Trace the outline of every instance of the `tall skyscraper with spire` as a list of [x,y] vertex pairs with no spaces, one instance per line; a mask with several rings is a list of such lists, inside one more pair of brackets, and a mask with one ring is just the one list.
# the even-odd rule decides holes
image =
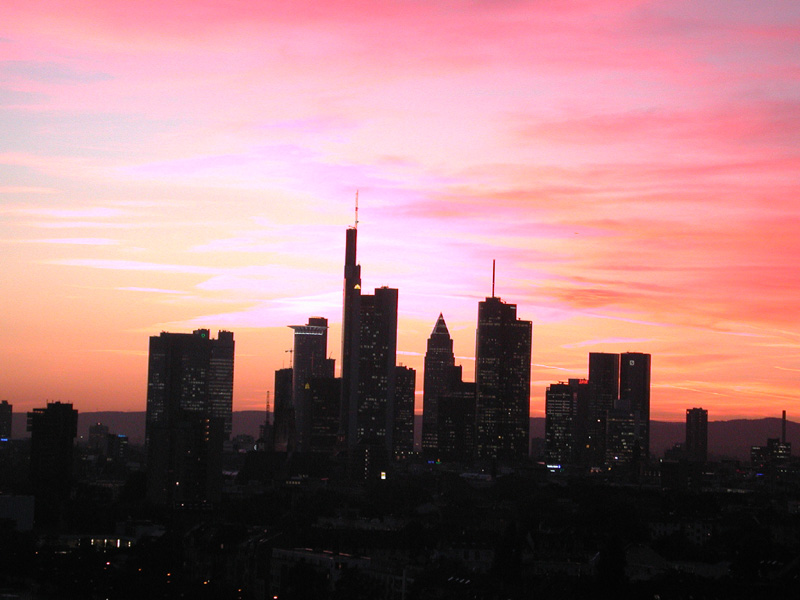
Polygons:
[[393,449],[395,398],[398,289],[385,287],[377,288],[373,296],[361,294],[361,271],[357,259],[358,199],[356,195],[356,214],[355,225],[347,229],[344,276],[342,342],[341,393],[339,447],[347,449],[352,458],[354,447],[368,445],[374,453],[379,447],[385,459],[392,455]]
[[352,437],[356,427],[358,389],[361,305],[361,276],[360,267],[357,263],[357,227],[347,228],[344,274],[342,333],[341,374],[340,432],[339,437],[340,446],[351,447],[358,441]]
[[427,349],[424,361],[423,414],[422,433],[422,451],[427,454],[435,454],[438,447],[438,406],[439,398],[449,392],[449,369],[454,366],[453,341],[441,312],[432,331],[427,343]]
[[479,303],[476,343],[476,451],[478,459],[486,459],[512,461],[528,456],[530,404],[530,379],[532,322],[516,319],[516,305],[504,302],[494,295]]

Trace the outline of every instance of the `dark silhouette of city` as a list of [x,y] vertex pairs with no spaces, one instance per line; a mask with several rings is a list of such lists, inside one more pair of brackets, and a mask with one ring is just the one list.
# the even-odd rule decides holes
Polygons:
[[540,429],[530,414],[531,356],[536,349],[532,322],[517,317],[517,306],[492,293],[477,306],[475,381],[465,381],[444,316],[436,310],[424,360],[423,415],[415,416],[416,370],[397,363],[398,289],[384,286],[363,295],[355,226],[346,230],[340,378],[327,348],[328,317],[310,315],[306,324],[293,326],[292,366],[264,375],[274,388],[249,435],[236,430],[233,411],[234,333],[161,333],[150,338],[144,444],[130,443],[129,431],[112,431],[110,425],[94,421],[78,438],[78,413],[71,404],[52,402],[27,414],[30,439],[12,437],[12,404],[0,404],[0,593],[3,597],[62,598],[371,598],[789,598],[800,576],[800,465],[792,454],[785,411],[779,431],[753,442],[748,461],[710,453],[708,410],[688,407],[680,440],[657,457],[653,442],[663,434],[650,417],[651,372],[659,360],[640,352],[589,353],[587,378],[552,382],[546,390],[544,426]]

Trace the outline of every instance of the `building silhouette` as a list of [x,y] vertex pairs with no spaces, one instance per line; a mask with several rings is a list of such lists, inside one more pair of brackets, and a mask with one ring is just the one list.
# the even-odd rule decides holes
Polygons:
[[545,423],[545,456],[548,464],[561,466],[570,465],[590,466],[594,464],[591,445],[589,409],[594,397],[595,388],[586,379],[569,379],[568,381],[550,385],[546,390]]
[[311,432],[309,451],[317,453],[334,454],[337,448],[337,437],[339,430],[341,386],[341,378],[329,377],[310,378],[307,383],[307,390],[310,413],[309,417]]
[[686,420],[685,443],[684,449],[687,457],[690,461],[703,463],[707,461],[708,455],[708,411],[701,408],[686,409]]
[[357,228],[347,228],[344,273],[343,299],[341,374],[340,425],[338,444],[344,450],[352,448],[358,441],[356,437],[357,419],[360,336],[361,304],[361,269],[357,262]]
[[12,424],[13,406],[7,400],[3,400],[0,404],[0,440],[10,440],[12,435]]
[[785,463],[790,460],[792,455],[791,444],[786,438],[786,410],[782,411],[781,428],[781,436],[778,438],[768,438],[765,446],[752,446],[750,453],[751,461],[752,465],[757,467],[774,466]]
[[354,431],[350,434],[351,439],[383,444],[388,456],[392,455],[396,364],[398,289],[382,287],[375,290],[374,295],[360,295],[360,333],[358,355],[358,394],[356,399]]
[[147,496],[153,503],[178,505],[217,502],[221,496],[223,444],[230,434],[233,383],[234,349],[233,332],[220,331],[217,339],[211,339],[207,329],[199,329],[190,334],[164,332],[150,338],[146,424],[147,464]]
[[620,376],[620,355],[609,353],[589,353],[589,368],[588,379],[595,388],[595,398],[593,403],[597,412],[613,409],[619,396]]
[[36,502],[35,517],[38,522],[48,524],[57,522],[65,501],[69,498],[73,481],[73,462],[74,440],[77,435],[78,411],[73,409],[73,405],[68,403],[52,402],[44,408],[37,408],[27,414],[27,429],[31,435],[30,458],[30,471],[31,485]]
[[437,440],[436,457],[442,460],[466,463],[472,462],[475,455],[476,413],[476,386],[474,382],[463,382],[462,366],[450,366],[447,371],[447,391],[438,397],[437,418]]
[[632,414],[634,425],[634,435],[642,460],[649,460],[650,442],[649,430],[650,426],[650,397],[651,357],[648,353],[628,353],[620,354],[620,396],[618,409]]
[[334,360],[327,358],[327,319],[322,317],[310,317],[306,325],[296,325],[290,326],[294,331],[292,395],[292,405],[294,413],[296,442],[296,451],[309,451],[311,444],[310,440],[312,433],[312,414],[309,381],[313,378],[334,378]]
[[294,409],[292,405],[293,379],[293,368],[284,368],[275,371],[274,386],[273,431],[273,450],[277,452],[289,452],[294,450],[295,444],[295,420]]
[[414,451],[414,421],[416,370],[405,366],[396,366],[395,371],[395,388],[393,418],[392,456],[393,460],[404,460],[410,457]]
[[605,465],[613,467],[629,467],[641,459],[641,446],[637,437],[636,421],[633,414],[627,410],[615,410],[607,411],[605,419]]
[[478,459],[491,459],[511,461],[526,457],[528,453],[530,402],[530,378],[532,322],[516,319],[516,305],[503,302],[499,297],[491,296],[479,304],[476,344],[476,453]]
[[609,353],[589,353],[589,380],[570,379],[568,383],[551,384],[546,391],[546,429],[545,452],[548,463],[586,467],[607,466],[639,466],[647,459],[649,451],[650,355],[638,353],[613,354]]
[[449,391],[449,369],[454,366],[453,342],[441,312],[428,340],[424,363],[423,412],[421,445],[423,453],[429,456],[435,456],[438,448],[438,402],[440,397]]

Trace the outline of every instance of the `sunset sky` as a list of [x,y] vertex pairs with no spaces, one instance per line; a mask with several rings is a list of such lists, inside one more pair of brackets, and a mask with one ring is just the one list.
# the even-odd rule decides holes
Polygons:
[[544,390],[549,383],[587,375],[588,352],[648,352],[652,357],[652,418],[681,421],[686,407],[703,406],[712,420],[800,414],[800,1],[535,1],[184,2],[27,0],[0,6],[0,396],[22,413],[50,401],[72,402],[78,410],[145,410],[148,338],[163,331],[232,330],[236,340],[234,410],[263,409],[277,369],[289,365],[293,325],[317,314],[330,320],[329,350],[338,371],[345,230],[352,222],[356,189],[360,198],[359,253],[364,291],[384,285],[399,288],[398,361],[417,369],[418,411],[421,407],[422,354],[439,312],[444,313],[467,377],[472,377],[478,301],[491,294],[492,259],[497,259],[497,295],[518,306],[518,317],[533,321],[532,416],[544,416]]

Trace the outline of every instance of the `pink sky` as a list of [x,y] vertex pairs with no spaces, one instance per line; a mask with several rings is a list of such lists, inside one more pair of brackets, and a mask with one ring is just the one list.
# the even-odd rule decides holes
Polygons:
[[234,409],[262,409],[276,369],[288,365],[292,325],[318,314],[331,321],[330,352],[338,361],[344,231],[351,222],[354,191],[360,190],[359,254],[365,291],[385,284],[400,289],[399,361],[416,368],[420,399],[425,342],[440,311],[445,315],[467,375],[472,376],[477,303],[491,292],[491,260],[497,259],[497,293],[534,324],[531,415],[544,416],[544,390],[550,382],[586,375],[589,351],[652,353],[652,417],[680,421],[687,407],[707,407],[711,419],[795,415],[800,374],[800,64],[800,2],[670,1],[481,2],[28,2],[0,7],[0,240],[4,262],[0,298],[0,396],[24,412],[53,399],[74,403],[79,410],[145,410],[148,337],[162,331],[233,330],[237,340]]

